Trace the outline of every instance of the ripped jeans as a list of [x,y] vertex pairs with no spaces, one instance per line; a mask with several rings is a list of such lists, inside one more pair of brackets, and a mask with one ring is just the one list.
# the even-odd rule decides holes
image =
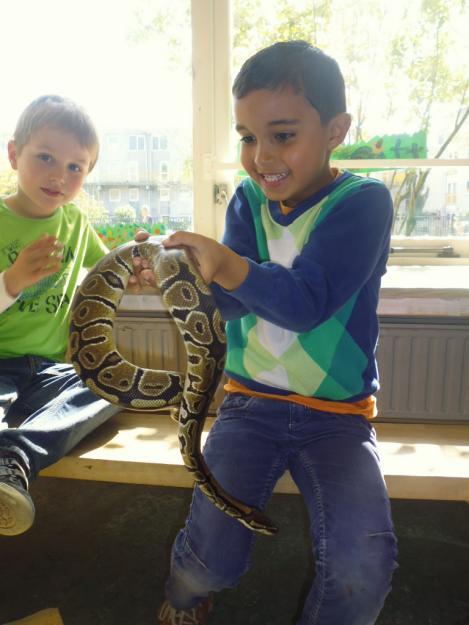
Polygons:
[[[364,417],[320,412],[290,402],[245,396],[235,393],[227,395],[205,445],[204,456],[211,471],[226,491],[253,507],[264,509],[278,479],[288,469],[301,492],[309,513],[311,542],[315,564],[315,576],[297,625],[373,625],[390,590],[397,552],[389,501],[378,458],[374,428]],[[219,510],[196,487],[185,527],[179,532],[172,547],[171,570],[166,586],[166,595],[171,605],[180,609],[193,607],[211,592],[234,586],[249,567],[255,534]]]
[[22,458],[30,478],[34,478],[40,470],[59,460],[89,433],[107,420],[121,409],[94,395],[79,379],[72,365],[50,361],[36,356],[25,356],[0,360],[0,451],[7,454],[13,452]]

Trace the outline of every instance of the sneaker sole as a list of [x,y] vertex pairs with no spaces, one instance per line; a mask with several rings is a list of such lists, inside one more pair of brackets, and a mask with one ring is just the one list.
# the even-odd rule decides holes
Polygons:
[[33,501],[27,492],[21,492],[8,484],[0,483],[0,535],[18,535],[28,530],[32,525],[34,520],[35,512]]

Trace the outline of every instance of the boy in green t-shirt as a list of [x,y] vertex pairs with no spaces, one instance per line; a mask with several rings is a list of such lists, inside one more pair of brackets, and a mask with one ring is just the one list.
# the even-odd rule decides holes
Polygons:
[[99,145],[95,129],[87,114],[73,102],[58,96],[46,95],[33,101],[20,116],[13,138],[8,145],[8,155],[12,168],[17,171],[18,187],[15,193],[0,200],[0,535],[15,535],[26,531],[34,521],[34,506],[28,491],[28,483],[42,469],[60,459],[85,436],[120,409],[96,396],[80,382],[72,366],[65,362],[68,334],[69,311],[81,269],[91,267],[108,251],[82,212],[72,203],[97,160]]

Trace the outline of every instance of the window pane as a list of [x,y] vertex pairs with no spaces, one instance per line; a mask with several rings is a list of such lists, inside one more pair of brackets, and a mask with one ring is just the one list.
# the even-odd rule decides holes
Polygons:
[[[233,77],[248,57],[261,48],[278,40],[305,39],[331,55],[339,62],[347,87],[348,110],[353,116],[352,126],[342,153],[338,158],[376,158],[469,158],[469,39],[466,32],[469,19],[469,4],[462,2],[442,2],[438,0],[396,0],[392,2],[385,0],[321,0],[313,3],[308,0],[279,0],[273,3],[268,0],[234,0],[234,22]],[[425,170],[405,169],[392,172],[386,179],[402,180],[403,188],[410,190],[415,183],[416,195],[409,194],[405,202],[397,196],[400,218],[408,223],[403,228],[409,236],[415,234],[415,215],[434,214],[437,222],[446,220],[448,210],[457,217],[468,213],[466,185],[468,168],[459,168],[458,183],[442,194],[448,172],[434,168],[430,174]],[[395,198],[399,188],[394,184],[392,190]]]
[[[96,124],[101,143],[98,163],[87,179],[84,190],[77,199],[96,223],[121,221],[133,217],[139,223],[161,224],[161,229],[179,219],[187,228],[192,228],[192,108],[190,0],[99,0],[82,0],[78,5],[70,0],[24,0],[0,2],[0,23],[11,25],[0,40],[0,51],[3,59],[11,58],[11,50],[15,50],[15,61],[4,65],[2,76],[4,84],[9,86],[9,96],[3,100],[0,121],[0,194],[4,195],[14,189],[14,181],[7,158],[6,147],[21,111],[35,98],[46,93],[55,93],[69,97],[84,106]],[[70,15],[77,39],[70,35]],[[164,200],[160,199],[162,175],[164,179]],[[15,25],[21,25],[21,45],[18,45],[18,29]],[[43,15],[54,15],[54,20],[45,20]],[[80,34],[86,38],[78,46]],[[51,70],[44,72],[45,63]]]
[[[467,167],[439,167],[430,169],[422,168],[395,170],[389,170],[385,172],[374,172],[369,174],[384,181],[390,190],[394,198],[394,210],[395,214],[393,231],[394,235],[419,237],[426,235],[433,237],[465,237],[469,235],[469,195],[465,191],[464,185],[467,175]],[[412,190],[416,188],[424,178],[425,180],[423,199],[418,202],[411,202]]]

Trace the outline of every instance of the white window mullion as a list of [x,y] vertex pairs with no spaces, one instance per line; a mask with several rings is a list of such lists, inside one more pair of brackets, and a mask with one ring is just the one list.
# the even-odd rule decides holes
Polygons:
[[214,192],[215,185],[228,184],[228,194],[231,193],[229,172],[216,170],[216,163],[228,161],[231,118],[230,108],[231,80],[230,71],[231,35],[230,0],[192,0],[191,6],[192,14],[193,108],[193,181],[194,203],[194,230],[209,237],[219,238],[223,229],[225,205],[215,201]]

